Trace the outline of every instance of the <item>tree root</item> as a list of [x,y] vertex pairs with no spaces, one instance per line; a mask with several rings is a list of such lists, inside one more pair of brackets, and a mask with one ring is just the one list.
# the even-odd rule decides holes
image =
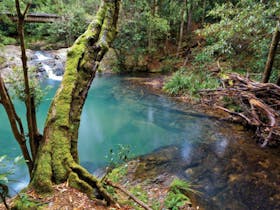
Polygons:
[[94,190],[96,190],[101,199],[105,199],[108,205],[116,205],[117,203],[113,198],[104,188],[99,180],[88,172],[88,171],[81,166],[73,162],[72,162],[70,166],[71,171],[68,180],[69,185],[81,191],[86,193],[88,196],[92,198],[94,194]]
[[[222,81],[224,87],[213,90],[201,90],[200,92],[203,102],[205,102],[209,105],[213,106],[230,114],[236,116],[245,124],[255,128],[258,139],[262,144],[262,146],[271,145],[280,145],[280,119],[279,115],[280,111],[280,87],[271,83],[259,83],[243,77],[237,74],[230,74],[227,78]],[[226,98],[230,99],[232,104],[236,106],[236,111],[226,107]]]

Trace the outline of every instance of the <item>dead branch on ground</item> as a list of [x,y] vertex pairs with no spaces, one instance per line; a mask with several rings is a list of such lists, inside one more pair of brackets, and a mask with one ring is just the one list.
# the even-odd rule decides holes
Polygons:
[[236,74],[230,74],[227,78],[222,80],[223,87],[213,90],[201,90],[200,93],[202,97],[202,101],[207,104],[215,107],[228,113],[232,116],[238,117],[234,121],[238,120],[244,122],[242,123],[255,129],[257,138],[262,144],[262,146],[271,145],[280,145],[280,139],[280,87],[271,83],[262,83],[254,81]]
[[146,210],[152,210],[149,206],[140,200],[135,196],[123,187],[122,186],[112,182],[108,180],[105,180],[105,182],[106,184],[111,186],[119,190],[128,196],[129,198],[133,200],[139,205]]

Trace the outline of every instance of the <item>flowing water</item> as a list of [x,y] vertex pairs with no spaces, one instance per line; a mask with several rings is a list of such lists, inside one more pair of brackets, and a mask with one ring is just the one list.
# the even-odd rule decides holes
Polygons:
[[[114,150],[120,145],[129,145],[132,154],[136,156],[148,154],[154,152],[152,156],[142,156],[148,161],[147,168],[151,171],[158,168],[159,173],[170,172],[197,185],[197,189],[202,193],[197,199],[206,209],[280,209],[280,164],[279,149],[261,149],[255,144],[251,134],[247,132],[240,126],[235,126],[195,112],[184,104],[176,102],[165,96],[152,94],[144,88],[131,86],[130,78],[123,76],[115,76],[97,75],[89,92],[82,115],[79,136],[79,148],[80,162],[91,172],[106,165],[108,161],[105,156],[109,154],[110,149]],[[10,159],[21,154],[11,133],[6,114],[0,105],[0,155],[7,154]],[[48,108],[56,89],[60,82],[55,80],[45,80],[41,86],[49,85],[53,87],[45,97],[38,111],[38,123],[42,131],[45,119]],[[25,165],[16,166],[15,174],[10,178],[18,181],[9,183],[13,193],[17,192],[29,182]],[[25,111],[23,104],[16,100],[16,108],[23,119]],[[163,162],[155,164],[152,160],[159,159]],[[145,170],[138,177],[145,177]]]
[[46,71],[47,75],[50,80],[60,81],[62,80],[62,76],[61,75],[59,76],[54,73],[52,69],[46,62],[52,59],[52,57],[46,55],[39,51],[38,50],[35,54],[36,58],[37,56],[37,61],[41,62],[42,68]]

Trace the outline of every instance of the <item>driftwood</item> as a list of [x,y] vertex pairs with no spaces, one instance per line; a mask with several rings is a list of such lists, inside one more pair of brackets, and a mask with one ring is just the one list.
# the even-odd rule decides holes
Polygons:
[[[223,86],[224,87],[213,90],[201,90],[200,92],[203,102],[224,111],[237,118],[232,119],[241,121],[245,124],[255,129],[257,138],[262,144],[262,146],[271,145],[279,145],[280,141],[280,87],[271,83],[262,83],[253,81],[247,78],[245,78],[237,74],[230,74],[227,78],[222,80]],[[226,99],[230,100],[231,104],[235,105],[236,110],[227,109]]]
[[139,205],[146,210],[152,210],[152,208],[151,208],[146,204],[137,198],[137,197],[130,193],[130,192],[120,185],[119,185],[108,180],[105,181],[106,184],[111,186],[121,191],[125,194],[130,198],[133,200]]

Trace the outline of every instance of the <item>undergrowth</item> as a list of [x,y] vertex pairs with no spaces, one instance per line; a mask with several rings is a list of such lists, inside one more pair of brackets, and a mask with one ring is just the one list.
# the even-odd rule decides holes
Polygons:
[[199,193],[193,189],[191,184],[177,178],[173,180],[171,184],[167,195],[165,199],[165,207],[172,210],[178,210],[182,208],[182,207],[186,207],[191,205],[191,201],[189,197],[187,196],[191,193]]
[[180,70],[174,73],[170,80],[166,82],[163,88],[167,93],[177,96],[178,95],[188,95],[193,99],[197,99],[199,95],[198,96],[198,91],[204,89],[213,89],[218,87],[219,83],[218,79],[211,76],[206,72],[200,71],[187,71],[186,69],[182,68]]

